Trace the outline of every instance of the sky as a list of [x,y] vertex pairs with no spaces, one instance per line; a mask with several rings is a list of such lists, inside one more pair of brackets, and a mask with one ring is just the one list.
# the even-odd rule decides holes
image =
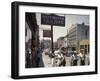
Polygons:
[[[80,24],[84,22],[86,25],[89,25],[89,15],[82,15],[70,14],[66,14],[65,17],[65,26],[53,26],[53,36],[54,42],[57,41],[58,38],[63,36],[67,35],[67,29],[69,29],[72,25],[76,24]],[[41,13],[36,13],[37,24],[39,25],[40,32],[39,30],[40,38],[41,41],[43,38],[43,30],[42,32],[43,29],[48,30],[50,30],[51,26],[49,25],[41,25]],[[49,39],[51,38],[47,38],[45,39]],[[58,15],[60,15],[59,13]]]

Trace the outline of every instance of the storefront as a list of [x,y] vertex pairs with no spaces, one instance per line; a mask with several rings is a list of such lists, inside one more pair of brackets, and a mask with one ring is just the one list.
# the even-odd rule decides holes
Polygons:
[[26,18],[25,21],[25,47],[26,51],[25,49],[26,53],[25,55],[26,57],[26,63],[25,67],[28,68],[37,67],[37,65],[35,61],[37,61],[34,59],[36,59],[38,55],[37,54],[38,49],[39,45],[39,28],[37,24],[36,18],[36,14],[34,13],[26,13],[25,18]]
[[80,50],[79,51],[85,54],[88,54],[90,49],[90,41],[87,39],[83,40],[81,40],[80,43]]

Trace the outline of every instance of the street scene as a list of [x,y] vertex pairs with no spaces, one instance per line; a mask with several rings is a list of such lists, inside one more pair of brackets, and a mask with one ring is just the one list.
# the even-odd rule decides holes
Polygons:
[[40,13],[32,13],[26,12],[25,15],[25,68],[32,68],[49,67],[56,67],[79,66],[86,66],[90,65],[90,38],[89,40],[90,34],[89,15],[70,14],[64,14]]

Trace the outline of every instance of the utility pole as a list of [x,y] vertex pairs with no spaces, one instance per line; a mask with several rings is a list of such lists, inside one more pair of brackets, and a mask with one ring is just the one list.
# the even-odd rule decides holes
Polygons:
[[52,55],[54,53],[53,44],[53,25],[51,25],[51,43]]

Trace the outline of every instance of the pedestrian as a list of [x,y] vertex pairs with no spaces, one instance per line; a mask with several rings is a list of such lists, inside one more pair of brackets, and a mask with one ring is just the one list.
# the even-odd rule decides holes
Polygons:
[[78,61],[77,60],[77,65],[80,66],[81,64],[82,53],[80,51],[77,55]]
[[66,59],[65,61],[66,56],[66,52],[65,47],[62,47],[60,50],[62,58],[61,65],[64,66],[66,65]]
[[31,66],[31,61],[30,56],[31,58],[31,53],[29,48],[27,48],[25,52],[26,54],[26,68],[30,68]]
[[55,54],[51,52],[49,55],[49,56],[51,60],[51,64],[54,68],[54,62]]
[[90,63],[90,56],[88,52],[85,56],[85,65],[89,65]]
[[81,59],[81,64],[79,65],[85,65],[85,54],[82,54]]
[[55,50],[51,61],[52,61],[51,64],[52,62],[52,66],[59,66],[58,56],[59,52],[59,50]]
[[62,53],[60,52],[59,51],[58,55],[57,59],[58,57],[58,61],[57,65],[59,66],[63,66],[64,64],[64,58]]
[[40,56],[38,55],[40,55],[38,51],[37,50],[36,61],[36,67],[39,67],[40,60]]
[[77,52],[76,51],[72,54],[71,59],[71,65],[73,66],[77,66],[78,56],[77,57]]

